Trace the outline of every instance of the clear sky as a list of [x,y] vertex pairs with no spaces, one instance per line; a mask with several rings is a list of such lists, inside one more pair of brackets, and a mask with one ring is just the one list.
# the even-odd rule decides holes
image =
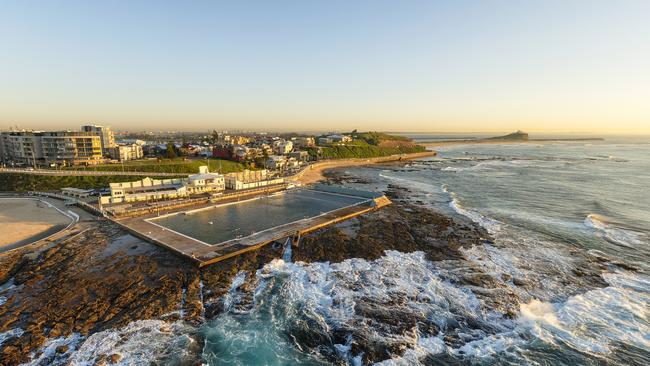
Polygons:
[[0,0],[0,130],[16,125],[22,128],[77,128],[82,123],[93,122],[131,130],[205,130],[212,129],[323,130],[367,129],[395,131],[507,131],[511,130],[650,133],[650,0],[545,0],[354,1],[310,0],[280,1],[65,1]]

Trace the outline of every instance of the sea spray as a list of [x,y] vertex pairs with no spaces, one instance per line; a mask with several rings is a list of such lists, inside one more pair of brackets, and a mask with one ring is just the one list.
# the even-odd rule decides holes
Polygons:
[[223,298],[223,305],[224,311],[232,311],[234,306],[240,302],[243,296],[243,294],[239,288],[245,283],[247,276],[247,272],[242,270],[238,272],[236,276],[232,280],[230,288]]
[[160,364],[173,364],[196,363],[199,351],[194,328],[182,321],[170,322],[158,320],[141,320],[133,322],[122,328],[103,331],[94,334],[88,337],[69,358],[69,364],[73,366],[92,365],[100,358],[118,354],[120,360],[119,365]]
[[286,262],[291,262],[292,260],[292,247],[293,243],[291,237],[290,237],[288,238],[287,238],[284,245],[284,249],[282,259]]
[[206,308],[205,310],[204,295],[204,284],[202,276],[202,274],[200,274],[199,289],[199,297],[201,309],[201,318],[205,320]]
[[[455,329],[461,333],[470,334],[472,329],[461,330],[456,319],[472,319],[476,336],[483,337],[491,330],[500,329],[504,331],[509,329],[508,321],[498,324],[500,316],[495,317],[484,314],[478,300],[470,291],[447,282],[439,276],[435,267],[421,252],[409,253],[387,251],[385,256],[374,261],[351,259],[338,263],[288,263],[282,260],[274,260],[257,272],[261,280],[255,292],[256,304],[249,314],[227,313],[213,320],[205,329],[208,360],[247,363],[254,357],[247,351],[243,354],[230,350],[231,337],[238,333],[249,341],[251,349],[263,349],[272,364],[284,353],[297,357],[295,351],[310,359],[315,351],[322,359],[341,357],[348,363],[353,363],[361,357],[378,357],[367,353],[376,347],[394,347],[400,343],[413,355],[427,354],[423,349],[438,344],[440,350],[446,350],[436,338],[438,334],[425,334],[431,329]],[[352,352],[351,344],[362,350],[364,354]],[[395,323],[389,320],[397,316],[400,320]],[[364,343],[370,339],[374,340],[372,345]],[[409,327],[425,327],[420,330]]]

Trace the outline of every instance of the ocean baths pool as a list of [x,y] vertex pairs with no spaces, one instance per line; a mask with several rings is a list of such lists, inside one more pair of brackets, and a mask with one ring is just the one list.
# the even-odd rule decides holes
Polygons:
[[347,207],[369,203],[372,199],[336,193],[304,189],[295,189],[257,198],[219,205],[203,209],[172,214],[146,220],[151,223],[210,245],[215,245],[301,220],[313,218],[323,214]]

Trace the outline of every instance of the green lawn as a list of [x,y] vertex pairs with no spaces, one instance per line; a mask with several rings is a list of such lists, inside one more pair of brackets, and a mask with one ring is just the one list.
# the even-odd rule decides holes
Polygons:
[[208,165],[211,172],[229,173],[251,168],[246,164],[240,163],[228,160],[216,159],[189,160],[185,161],[181,159],[162,159],[161,161],[153,160],[142,160],[125,162],[124,164],[111,164],[83,167],[78,166],[66,168],[66,169],[77,170],[110,171],[120,172],[121,171],[137,172],[168,173],[190,174],[198,173],[199,166]]
[[[107,188],[111,182],[124,182],[141,180],[147,176],[122,176],[118,175],[110,176],[53,176],[15,173],[8,173],[6,174],[0,174],[0,191],[44,191],[57,190],[66,187],[72,187],[84,189],[90,189]],[[170,179],[169,175],[159,179]],[[151,174],[150,178],[158,178]]]

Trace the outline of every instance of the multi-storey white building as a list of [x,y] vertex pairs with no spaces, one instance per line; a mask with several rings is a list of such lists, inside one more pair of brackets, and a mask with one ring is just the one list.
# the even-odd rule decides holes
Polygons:
[[114,158],[123,161],[134,160],[143,158],[144,155],[142,146],[137,144],[120,144],[115,147],[111,150],[113,151],[110,155]]
[[274,149],[277,154],[282,155],[290,153],[293,149],[293,143],[290,141],[280,140],[278,141],[274,141]]

